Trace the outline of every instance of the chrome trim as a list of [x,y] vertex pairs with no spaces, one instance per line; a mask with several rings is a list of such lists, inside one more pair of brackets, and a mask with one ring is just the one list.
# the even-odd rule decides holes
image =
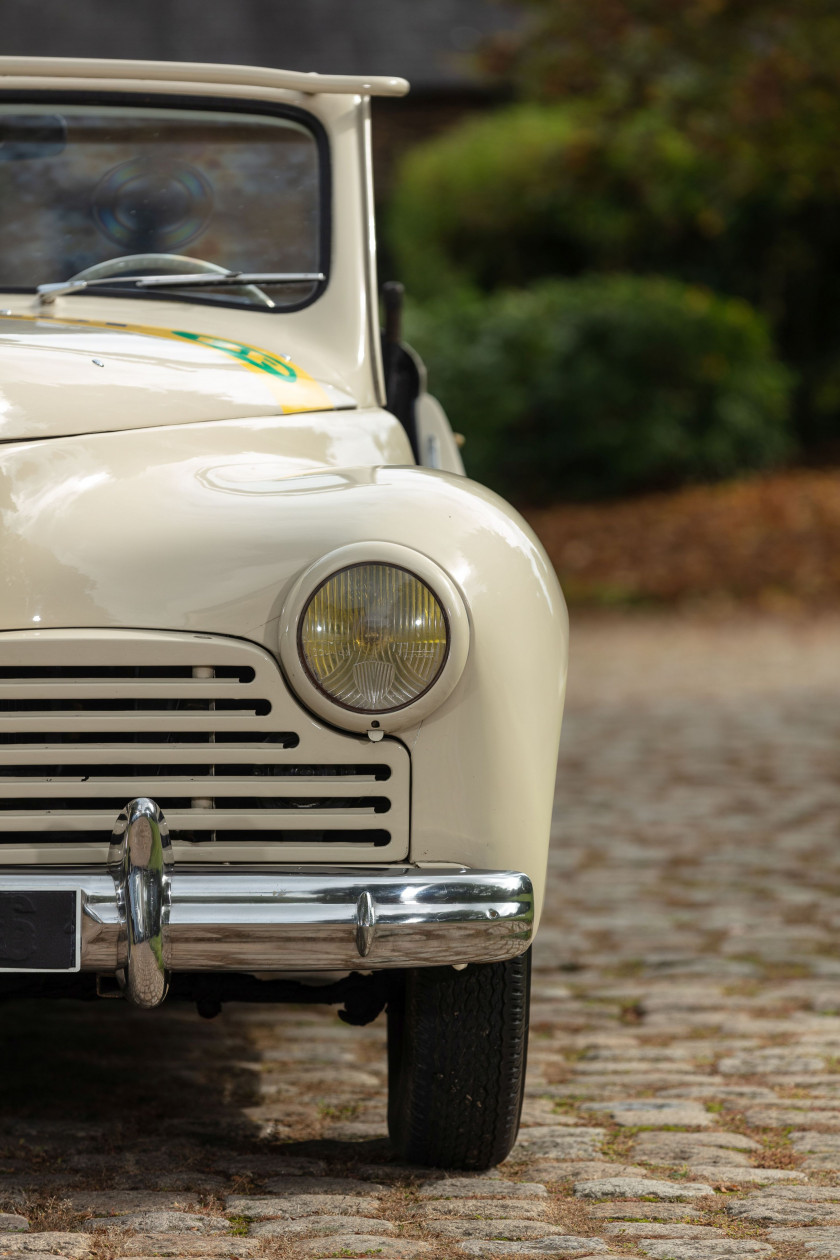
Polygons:
[[[534,918],[532,886],[527,874],[511,871],[491,871],[452,867],[371,866],[253,867],[189,865],[172,870],[169,887],[168,964],[172,971],[354,970],[386,968],[499,961],[522,953],[532,941]],[[45,886],[81,889],[82,899],[81,970],[114,973],[126,966],[124,917],[115,880],[101,868],[0,868],[0,888],[27,890]]]
[[356,909],[356,924],[355,939],[358,952],[361,957],[367,957],[370,953],[373,944],[376,927],[376,908],[372,897],[369,891],[365,890],[358,898]]
[[170,910],[171,869],[173,865],[172,848],[163,812],[155,802],[147,798],[138,798],[131,801],[118,816],[113,832],[109,866],[115,885],[115,895],[121,922],[125,953],[125,966],[119,974],[121,984],[129,1001],[138,1008],[151,1009],[163,1001],[169,989],[168,962],[168,930]]

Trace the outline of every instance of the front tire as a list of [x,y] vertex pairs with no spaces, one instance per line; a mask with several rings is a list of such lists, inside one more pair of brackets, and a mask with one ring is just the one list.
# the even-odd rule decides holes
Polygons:
[[488,1169],[505,1159],[516,1140],[522,1104],[526,1064],[530,992],[531,950],[506,962],[471,965],[459,971],[451,967],[410,969],[398,980],[388,1004],[389,1120],[390,1140],[403,1160],[419,1165],[475,1170]]

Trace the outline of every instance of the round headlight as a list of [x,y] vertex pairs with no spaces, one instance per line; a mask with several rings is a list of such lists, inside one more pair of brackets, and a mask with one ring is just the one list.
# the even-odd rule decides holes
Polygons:
[[319,691],[344,708],[359,713],[388,713],[413,703],[433,686],[445,666],[449,649],[449,626],[441,603],[428,585],[407,569],[385,563],[357,563],[337,571],[324,580],[311,597],[302,614],[298,630],[298,650],[307,674]]

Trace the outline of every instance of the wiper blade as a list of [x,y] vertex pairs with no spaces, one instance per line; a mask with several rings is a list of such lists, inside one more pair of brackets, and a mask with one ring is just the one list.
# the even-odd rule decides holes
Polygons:
[[94,287],[108,287],[115,288],[128,287],[134,289],[237,286],[253,284],[262,285],[279,285],[323,282],[326,278],[324,273],[229,272],[220,273],[194,273],[139,276],[126,276],[120,275],[87,280],[70,280],[39,285],[36,290],[41,304],[52,304],[58,296],[72,295]]
[[210,273],[189,273],[181,275],[168,275],[140,277],[136,280],[136,287],[184,287],[205,285],[290,284],[322,282],[325,278],[324,273],[305,273],[230,272],[216,275]]

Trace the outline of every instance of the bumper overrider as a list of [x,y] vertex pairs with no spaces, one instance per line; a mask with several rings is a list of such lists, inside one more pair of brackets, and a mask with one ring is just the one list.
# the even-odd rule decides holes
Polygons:
[[534,910],[531,882],[524,873],[447,867],[377,866],[313,867],[219,865],[175,870],[167,827],[161,808],[150,798],[137,798],[117,817],[108,868],[4,868],[0,874],[0,891],[21,894],[59,890],[77,892],[80,909],[75,969],[117,975],[135,1005],[153,1007],[166,997],[169,971],[249,972],[362,970],[500,961],[524,952],[533,938]]

